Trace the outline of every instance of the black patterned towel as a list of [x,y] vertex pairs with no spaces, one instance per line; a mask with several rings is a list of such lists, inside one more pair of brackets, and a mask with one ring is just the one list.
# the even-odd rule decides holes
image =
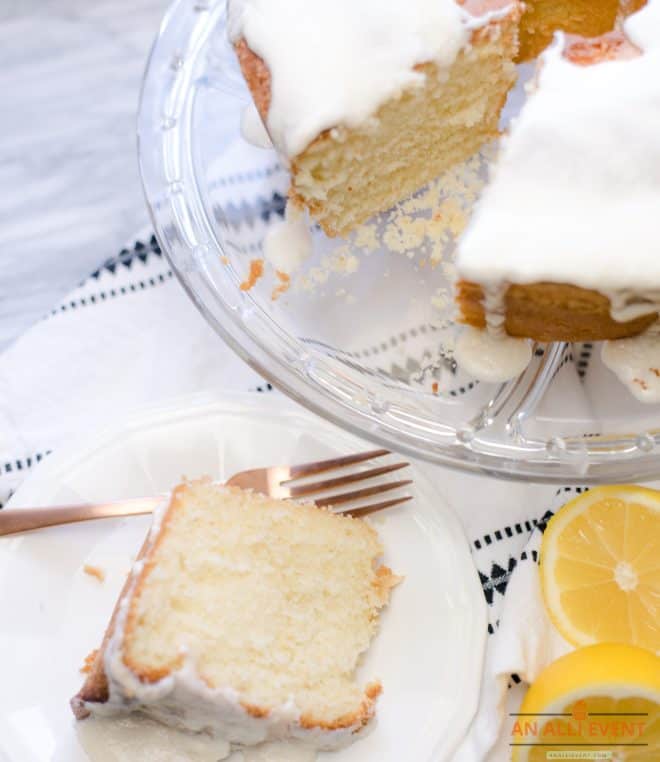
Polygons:
[[[218,389],[278,393],[223,345],[197,311],[178,284],[154,237],[148,234],[104,264],[4,353],[0,362],[0,508],[31,469],[69,437],[97,429],[112,418],[171,397]],[[539,597],[537,565],[539,538],[549,517],[573,492],[544,486],[509,483],[425,466],[450,504],[456,508],[468,536],[489,612],[488,637],[480,706],[467,738],[454,756],[455,762],[474,762],[488,758],[502,762],[509,758],[504,706],[518,703],[525,683],[535,678],[541,668],[568,648],[548,622]],[[563,370],[577,383],[587,368],[589,347],[574,361],[569,357]],[[417,343],[410,341],[409,364],[415,368]]]

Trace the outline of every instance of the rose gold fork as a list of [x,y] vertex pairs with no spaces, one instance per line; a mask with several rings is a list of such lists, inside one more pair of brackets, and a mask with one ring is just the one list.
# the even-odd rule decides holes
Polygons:
[[[362,488],[337,493],[333,490],[368,480],[373,480],[408,466],[406,461],[355,471],[319,481],[303,481],[309,477],[354,466],[391,454],[386,450],[375,450],[347,456],[292,466],[284,465],[253,469],[240,472],[231,477],[226,484],[256,491],[278,499],[303,498],[320,506],[331,506],[338,512],[358,516],[362,516],[409,501],[411,497],[407,495],[375,503],[359,504],[365,499],[412,484],[412,480],[394,481],[381,481]],[[156,496],[101,503],[37,508],[0,509],[0,536],[51,526],[97,519],[151,513],[168,495]]]

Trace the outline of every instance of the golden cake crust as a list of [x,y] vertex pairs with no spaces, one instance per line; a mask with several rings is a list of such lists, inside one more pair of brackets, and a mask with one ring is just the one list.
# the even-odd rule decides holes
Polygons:
[[[505,331],[509,336],[529,338],[542,342],[559,341],[590,341],[619,339],[639,334],[651,326],[658,315],[654,313],[626,322],[617,322],[610,315],[610,299],[597,291],[585,289],[570,284],[550,283],[509,285],[504,298],[505,312]],[[486,329],[486,319],[483,301],[484,295],[482,287],[478,284],[462,281],[457,285],[457,300],[460,310],[460,322],[482,329]]]
[[[73,712],[77,719],[84,719],[91,713],[85,706],[85,702],[104,703],[109,700],[109,687],[104,665],[105,649],[114,631],[120,603],[128,593],[132,583],[131,575],[129,574],[123,586],[114,609],[109,623],[106,629],[101,646],[93,652],[93,659],[85,662],[88,669],[85,681],[79,692],[71,700],[71,705]],[[150,538],[146,538],[136,558],[136,562],[145,557],[151,545]]]
[[266,123],[271,99],[271,77],[269,68],[261,58],[250,49],[245,39],[240,39],[234,46],[243,75],[258,111],[264,123]]

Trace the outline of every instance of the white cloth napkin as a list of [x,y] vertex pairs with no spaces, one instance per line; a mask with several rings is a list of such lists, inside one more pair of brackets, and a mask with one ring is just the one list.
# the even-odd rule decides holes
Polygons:
[[[4,504],[29,471],[67,438],[96,430],[110,419],[129,414],[131,410],[175,396],[213,389],[271,392],[272,388],[228,349],[205,322],[177,283],[154,238],[147,236],[109,260],[0,357],[0,506]],[[488,606],[489,628],[480,707],[469,734],[453,758],[458,762],[478,762],[489,757],[497,762],[510,759],[506,727],[502,730],[504,706],[520,700],[523,681],[533,680],[541,669],[567,648],[546,619],[539,593],[537,562],[538,544],[548,513],[574,494],[574,490],[506,482],[426,466],[442,494],[455,507],[466,529]],[[567,358],[559,393],[575,398],[580,392],[579,378],[586,370],[587,347],[574,362]]]

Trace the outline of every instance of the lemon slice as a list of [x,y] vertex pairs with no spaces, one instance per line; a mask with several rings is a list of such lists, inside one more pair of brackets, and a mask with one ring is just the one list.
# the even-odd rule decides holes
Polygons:
[[660,754],[660,658],[644,649],[624,644],[599,644],[578,649],[559,659],[544,670],[527,692],[514,723],[511,735],[512,759],[516,762],[546,762],[553,759],[608,759],[617,762],[659,762]]
[[568,641],[576,646],[602,642],[619,642],[642,646],[656,653],[660,652],[660,492],[638,486],[609,486],[592,489],[566,504],[549,522],[541,546],[541,581],[546,607],[555,626]]

